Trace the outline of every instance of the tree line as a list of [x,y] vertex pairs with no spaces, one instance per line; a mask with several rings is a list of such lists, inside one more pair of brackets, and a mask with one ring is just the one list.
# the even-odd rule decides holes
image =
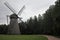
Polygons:
[[[42,17],[39,13],[38,17],[36,16],[33,17],[35,18],[30,17],[30,19],[29,19],[25,22],[23,22],[19,23],[19,27],[21,32],[21,34],[40,34],[51,35],[60,36],[60,0],[57,0],[55,3],[55,5],[52,5],[47,9],[43,15]],[[0,34],[7,34],[8,26],[6,25],[0,25]]]

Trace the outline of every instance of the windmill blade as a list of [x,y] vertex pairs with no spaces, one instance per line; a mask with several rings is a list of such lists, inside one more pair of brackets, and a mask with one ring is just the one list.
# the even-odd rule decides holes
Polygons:
[[23,19],[19,17],[19,19],[22,23],[24,21],[20,20]]
[[10,5],[8,2],[3,3],[14,13],[16,12]]
[[20,13],[20,16],[22,12],[25,8],[25,4],[20,10],[18,13],[19,16]]
[[8,19],[9,15],[6,15],[7,19],[7,25],[8,23]]

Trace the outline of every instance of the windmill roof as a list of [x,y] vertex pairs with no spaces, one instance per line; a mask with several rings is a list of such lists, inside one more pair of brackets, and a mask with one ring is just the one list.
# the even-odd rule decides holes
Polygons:
[[18,18],[18,15],[14,13],[15,14],[10,15],[10,18]]

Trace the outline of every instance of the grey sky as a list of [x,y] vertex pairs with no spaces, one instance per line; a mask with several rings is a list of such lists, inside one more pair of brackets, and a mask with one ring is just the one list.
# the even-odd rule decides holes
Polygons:
[[6,15],[11,15],[12,13],[4,4],[5,1],[9,2],[9,4],[16,10],[17,14],[18,12],[22,7],[24,4],[26,7],[23,11],[20,17],[24,18],[22,20],[26,21],[28,19],[32,16],[33,18],[34,15],[38,16],[38,14],[42,14],[41,15],[48,9],[50,5],[55,4],[53,3],[57,0],[0,0],[0,24],[6,24],[7,22],[6,23],[7,19],[6,21]]

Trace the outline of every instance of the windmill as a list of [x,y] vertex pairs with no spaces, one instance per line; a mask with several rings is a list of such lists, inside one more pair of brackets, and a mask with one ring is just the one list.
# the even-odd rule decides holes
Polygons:
[[10,15],[7,15],[7,24],[8,22],[8,16],[10,19],[10,23],[8,29],[8,34],[20,34],[21,33],[19,27],[18,23],[18,19],[19,17],[20,21],[22,21],[20,17],[17,16],[20,14],[20,16],[25,7],[25,5],[22,7],[18,13],[17,15],[16,12],[13,8],[12,8],[8,2],[3,3],[14,13]]

